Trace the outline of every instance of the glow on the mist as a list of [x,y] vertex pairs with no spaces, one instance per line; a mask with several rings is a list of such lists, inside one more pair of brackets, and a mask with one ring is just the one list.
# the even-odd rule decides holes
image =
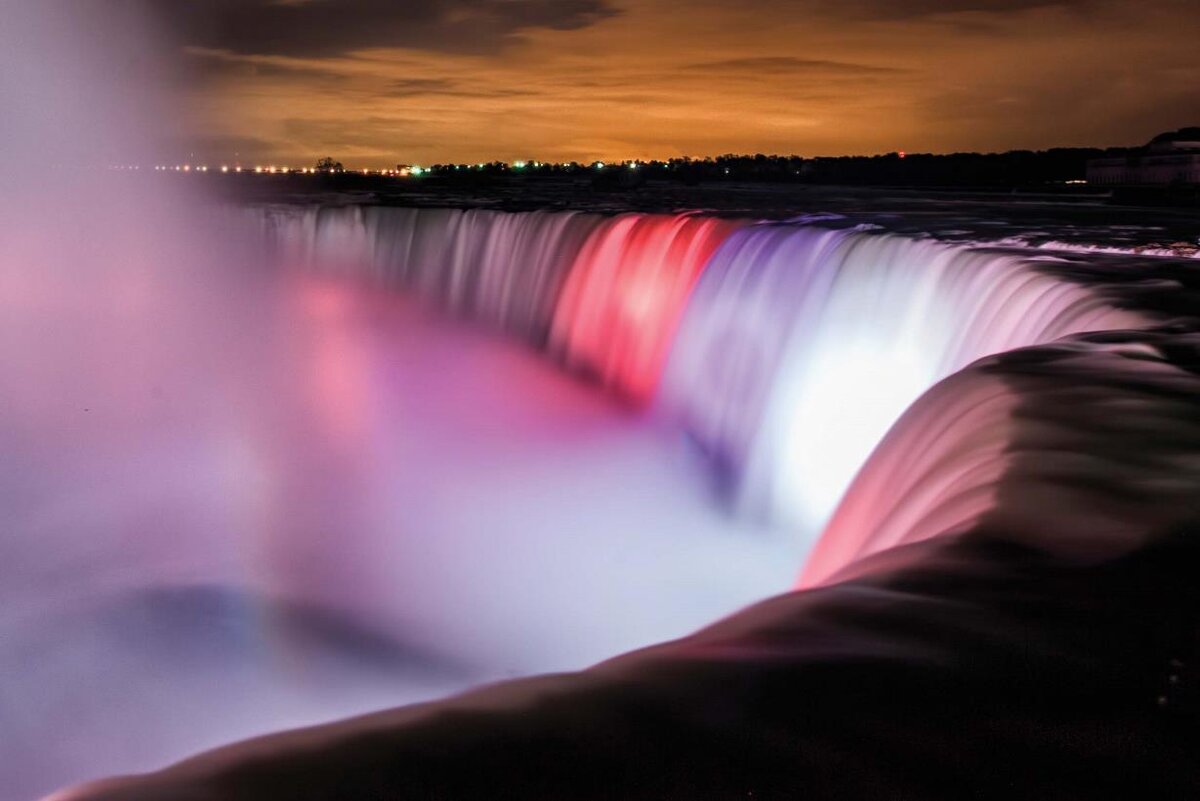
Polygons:
[[562,350],[569,363],[594,372],[606,383],[637,402],[648,400],[656,388],[681,315],[695,282],[715,250],[740,223],[691,215],[666,216],[627,214],[611,219],[590,235],[570,272],[555,313],[551,337],[555,345]]

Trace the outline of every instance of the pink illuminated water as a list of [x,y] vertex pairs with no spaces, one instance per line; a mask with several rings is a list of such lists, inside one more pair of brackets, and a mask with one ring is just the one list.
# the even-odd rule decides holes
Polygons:
[[1200,460],[1200,424],[1195,416],[1200,380],[1166,356],[1172,347],[1195,348],[1200,342],[1194,334],[1177,336],[1129,331],[1069,338],[1049,347],[983,360],[937,385],[906,411],[862,468],[807,561],[800,587],[836,582],[888,566],[890,556],[910,545],[978,527],[1073,563],[1099,563],[1133,551],[1200,515]]
[[402,298],[290,273],[260,280],[163,282],[123,266],[75,285],[21,270],[21,295],[6,286],[0,355],[4,366],[3,488],[8,524],[2,544],[0,673],[5,677],[3,784],[35,791],[100,773],[144,769],[229,739],[430,697],[485,680],[584,666],[621,651],[683,634],[789,582],[799,555],[786,543],[768,541],[710,505],[693,465],[678,456],[671,433],[638,419],[522,348],[440,320]]
[[596,372],[604,383],[640,403],[646,401],[657,387],[669,348],[695,282],[717,248],[736,227],[737,223],[691,215],[665,216],[627,214],[616,217],[593,233],[579,252],[556,307],[551,339],[554,347],[562,350],[568,363]]

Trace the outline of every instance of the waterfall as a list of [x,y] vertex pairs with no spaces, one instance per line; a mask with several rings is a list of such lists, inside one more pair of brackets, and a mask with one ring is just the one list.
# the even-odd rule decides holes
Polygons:
[[677,326],[694,285],[718,246],[740,224],[686,213],[674,216],[623,214],[605,222],[588,239],[576,259],[553,318],[552,342],[564,352],[568,362],[595,371],[604,381],[635,400],[644,401],[655,391]]
[[1038,263],[1021,256],[876,233],[781,224],[748,226],[732,234],[717,252],[699,282],[680,328],[665,383],[663,402],[716,464],[724,487],[739,505],[764,517],[812,532],[824,523],[861,464],[903,411],[934,383],[980,357],[1081,332],[1146,326],[1142,316],[1116,309],[1092,291],[1045,273]]
[[611,217],[574,213],[368,207],[274,207],[254,213],[276,252],[287,262],[321,270],[349,272],[413,292],[456,313],[522,336],[640,405],[656,397],[662,412],[685,430],[711,464],[720,490],[742,511],[811,538],[826,522],[859,468],[906,408],[937,382],[982,357],[1083,332],[1147,327],[1144,315],[1116,308],[1100,293],[1047,271],[1044,257],[908,238],[892,234],[824,227],[822,219],[777,223],[755,223],[689,214],[622,214]]
[[1200,378],[1184,367],[1200,349],[1197,336],[1136,332],[1105,332],[1067,339],[1045,346],[1014,351],[981,361],[938,384],[904,413],[858,474],[810,556],[801,581],[802,587],[833,583],[889,565],[908,545],[977,528],[1079,564],[1108,560],[1141,547],[1200,514],[1200,417],[1197,413]]
[[589,235],[603,220],[600,216],[570,212],[505,213],[486,210],[431,209],[375,207],[296,207],[274,206],[252,213],[265,242],[278,259],[289,265],[356,276],[413,292],[453,312],[541,344],[547,336],[565,275]]

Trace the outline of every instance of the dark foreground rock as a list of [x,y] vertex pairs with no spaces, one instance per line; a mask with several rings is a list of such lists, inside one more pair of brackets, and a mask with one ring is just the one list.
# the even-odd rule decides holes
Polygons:
[[613,660],[586,672],[497,685],[459,698],[239,744],[189,761],[154,776],[104,784],[62,798],[96,801],[344,801],[391,798],[487,799],[1060,798],[1186,798],[1199,794],[1197,703],[1198,528],[1177,530],[1146,549],[1095,567],[1068,564],[988,530],[909,546],[900,566],[843,584],[776,597],[686,639]]

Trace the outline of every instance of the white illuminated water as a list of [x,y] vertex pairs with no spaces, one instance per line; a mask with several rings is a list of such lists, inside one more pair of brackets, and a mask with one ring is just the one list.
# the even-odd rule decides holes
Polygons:
[[1146,327],[1147,317],[1117,309],[1090,290],[1042,272],[1024,256],[889,235],[782,224],[743,227],[720,248],[701,278],[677,339],[666,384],[666,403],[726,472],[731,494],[743,509],[802,531],[816,530],[826,521],[859,467],[902,412],[935,382],[981,357],[1081,332]]

